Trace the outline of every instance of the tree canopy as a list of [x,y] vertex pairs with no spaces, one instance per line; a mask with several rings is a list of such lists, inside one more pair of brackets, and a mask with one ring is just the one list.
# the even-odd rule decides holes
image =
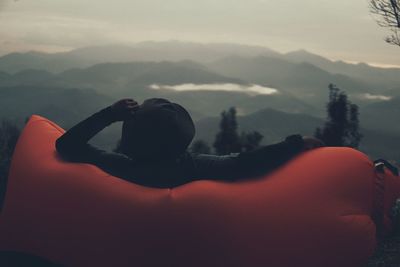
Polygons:
[[315,132],[315,137],[323,141],[328,146],[346,146],[356,148],[357,149],[362,138],[362,135],[359,131],[359,121],[358,117],[359,113],[358,106],[349,102],[347,95],[334,85],[330,83],[329,88],[329,101],[327,104],[327,120],[323,128],[317,128]]

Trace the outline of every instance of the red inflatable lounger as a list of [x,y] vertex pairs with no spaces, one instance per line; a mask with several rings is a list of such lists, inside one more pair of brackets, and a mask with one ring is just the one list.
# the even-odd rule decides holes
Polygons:
[[[159,189],[140,186],[110,175],[91,164],[65,162],[58,157],[53,143],[65,130],[45,118],[33,115],[23,130],[14,153],[3,210],[0,216],[0,250],[22,252],[37,256],[66,266],[77,267],[125,266],[228,267],[351,267],[362,266],[373,252],[376,244],[376,226],[371,217],[379,203],[385,206],[386,226],[389,222],[387,212],[400,191],[398,177],[391,176],[389,196],[379,184],[373,164],[364,154],[350,148],[322,148],[304,153],[282,167],[264,177],[238,182],[220,182],[205,180],[190,183],[171,189]],[[385,193],[385,200],[378,200],[380,194]]]

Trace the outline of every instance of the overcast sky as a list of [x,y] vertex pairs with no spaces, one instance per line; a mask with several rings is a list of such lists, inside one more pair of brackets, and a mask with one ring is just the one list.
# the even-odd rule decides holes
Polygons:
[[400,65],[400,47],[386,44],[383,39],[390,31],[379,27],[369,13],[368,0],[198,0],[114,0],[110,1],[100,0],[0,0],[0,55],[15,51],[39,50],[48,52],[69,50],[77,47],[115,43],[131,43],[149,40],[180,40],[206,43],[213,42],[226,42],[262,45],[281,52],[305,49],[332,59],[340,59],[350,61],[360,61],[379,64]]

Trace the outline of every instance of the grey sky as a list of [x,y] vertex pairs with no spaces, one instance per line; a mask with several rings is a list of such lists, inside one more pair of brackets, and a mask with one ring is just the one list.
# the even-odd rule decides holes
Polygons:
[[400,48],[386,44],[383,39],[388,31],[377,26],[368,9],[368,0],[303,0],[299,1],[287,0],[117,0],[110,1],[94,0],[0,0],[0,55],[13,51],[39,50],[44,51],[61,51],[84,46],[114,43],[129,43],[147,40],[169,40],[173,39],[198,42],[227,42],[263,45],[279,51],[284,52],[303,48],[330,58],[384,64],[400,65]]

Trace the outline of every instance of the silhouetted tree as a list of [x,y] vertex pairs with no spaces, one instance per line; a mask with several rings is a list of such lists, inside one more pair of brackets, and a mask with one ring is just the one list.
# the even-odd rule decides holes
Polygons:
[[191,145],[190,150],[191,153],[204,154],[209,154],[211,153],[211,149],[209,145],[205,141],[201,140],[197,140]]
[[257,131],[253,131],[255,132],[245,133],[247,132],[242,132],[241,137],[241,151],[245,151],[246,152],[251,151],[259,147],[264,136]]
[[[256,131],[248,133],[242,132],[240,136],[237,132],[238,128],[238,125],[236,117],[236,109],[233,107],[228,110],[221,113],[220,130],[217,134],[215,140],[213,144],[215,151],[218,155],[224,155],[232,153],[239,153],[243,151],[250,151],[260,146],[263,137],[260,133]],[[204,140],[198,140],[193,143],[189,149],[191,153],[207,154],[211,154],[211,148]],[[121,153],[121,140],[119,140],[116,145],[116,147],[112,150],[117,153]]]
[[384,27],[389,28],[392,33],[391,35],[385,38],[385,41],[391,44],[400,46],[400,0],[370,0],[370,9],[372,13],[377,15],[377,21],[380,26]]
[[233,153],[239,153],[245,151],[250,151],[260,146],[263,136],[259,132],[255,131],[249,133],[243,132],[239,136],[237,132],[238,128],[238,125],[236,117],[236,109],[233,107],[226,111],[221,112],[220,131],[216,136],[215,141],[213,145],[217,154],[222,155]]
[[0,179],[3,180],[8,177],[8,174],[12,156],[19,136],[20,134],[20,130],[15,123],[9,120],[3,119],[0,124]]
[[320,139],[325,142],[326,145],[331,146],[346,146],[356,148],[358,147],[362,137],[361,133],[359,131],[359,121],[358,117],[359,113],[357,105],[353,104],[348,100],[347,95],[334,85],[330,83],[329,88],[329,100],[327,107],[328,118],[323,128],[317,128],[315,132],[315,137]]
[[236,109],[233,107],[228,110],[221,113],[220,130],[217,134],[213,145],[217,154],[222,155],[233,153],[237,153],[241,152],[241,147],[240,138],[237,132],[238,125],[236,119]]

